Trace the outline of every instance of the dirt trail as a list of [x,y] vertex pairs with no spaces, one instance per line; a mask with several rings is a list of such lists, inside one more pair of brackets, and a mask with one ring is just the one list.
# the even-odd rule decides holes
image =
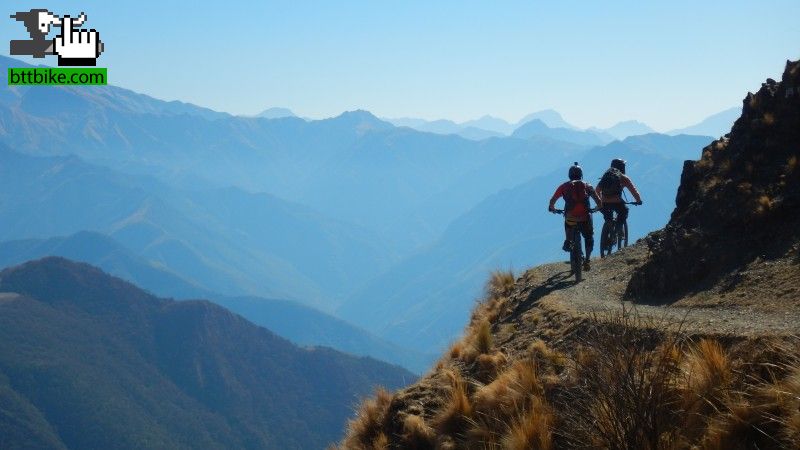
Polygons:
[[[762,336],[800,335],[800,308],[792,307],[775,308],[771,309],[760,307],[759,290],[742,287],[731,295],[736,300],[708,303],[708,293],[700,293],[680,299],[671,306],[655,306],[621,301],[623,294],[634,268],[642,264],[647,254],[647,247],[642,243],[638,243],[606,258],[593,260],[592,270],[584,274],[584,281],[575,283],[567,262],[542,265],[528,271],[524,274],[513,299],[513,311],[499,322],[520,324],[519,318],[533,308],[546,312],[565,314],[576,318],[585,317],[597,317],[601,319],[609,312],[620,311],[625,308],[643,317],[675,323],[682,322],[682,329],[690,334],[751,337]],[[678,306],[686,303],[700,306]],[[749,301],[741,301],[747,295]],[[715,293],[714,298],[721,297]]]

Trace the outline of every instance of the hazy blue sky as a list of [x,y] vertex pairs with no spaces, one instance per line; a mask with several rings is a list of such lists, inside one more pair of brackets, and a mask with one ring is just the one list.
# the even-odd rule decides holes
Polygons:
[[[61,14],[87,12],[89,26],[99,30],[108,50],[98,62],[109,69],[111,83],[164,99],[178,99],[238,114],[252,114],[271,106],[286,106],[307,117],[325,117],[361,107],[381,116],[468,119],[489,114],[513,121],[532,111],[554,107],[576,126],[607,126],[621,120],[637,118],[660,130],[686,125],[739,103],[747,91],[757,89],[766,77],[779,77],[786,59],[800,59],[800,1],[595,1],[437,0],[279,1],[227,0],[109,2],[103,1],[16,2],[7,14],[40,6]],[[24,38],[22,25],[6,18],[0,41]]]

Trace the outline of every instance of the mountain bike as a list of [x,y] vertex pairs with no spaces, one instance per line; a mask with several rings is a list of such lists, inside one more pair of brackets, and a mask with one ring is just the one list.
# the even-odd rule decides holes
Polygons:
[[[569,235],[568,239],[570,243],[570,265],[572,274],[575,276],[576,282],[580,282],[582,279],[583,265],[583,255],[582,236],[577,225],[569,226]],[[555,214],[564,214],[564,210],[556,209],[552,211]],[[589,210],[591,214],[598,210],[593,208]]]
[[[616,245],[617,250],[628,246],[628,225],[627,220],[619,220],[618,214],[612,212],[613,217],[611,221],[604,221],[603,227],[601,232],[600,249],[600,253],[601,259],[611,253],[614,246]],[[622,204],[627,205],[639,205],[642,203],[636,202],[631,202],[623,201]]]

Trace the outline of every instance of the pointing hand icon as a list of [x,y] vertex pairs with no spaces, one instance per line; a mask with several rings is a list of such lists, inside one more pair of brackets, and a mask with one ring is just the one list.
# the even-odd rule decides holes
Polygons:
[[86,16],[82,12],[78,18],[72,18],[68,16],[64,16],[61,20],[61,34],[57,35],[53,40],[55,54],[58,55],[58,66],[96,66],[96,60],[105,48],[99,37],[99,33],[95,29],[85,30],[77,28],[85,22]]

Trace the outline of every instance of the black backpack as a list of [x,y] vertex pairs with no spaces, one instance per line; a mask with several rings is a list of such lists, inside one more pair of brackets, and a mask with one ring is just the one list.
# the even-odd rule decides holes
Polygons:
[[570,212],[579,203],[583,203],[589,210],[589,196],[587,193],[587,185],[581,180],[574,180],[569,182],[569,183],[564,190],[562,196],[565,202],[565,211]]
[[622,192],[622,174],[617,168],[610,168],[602,176],[598,184],[598,188],[602,191],[604,195],[620,195]]

